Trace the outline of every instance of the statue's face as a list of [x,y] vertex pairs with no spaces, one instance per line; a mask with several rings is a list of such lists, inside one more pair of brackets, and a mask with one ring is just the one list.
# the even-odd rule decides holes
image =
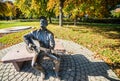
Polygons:
[[40,26],[45,29],[47,25],[47,20],[43,19],[40,19]]
[[46,28],[47,27],[41,26],[41,27],[44,31]]

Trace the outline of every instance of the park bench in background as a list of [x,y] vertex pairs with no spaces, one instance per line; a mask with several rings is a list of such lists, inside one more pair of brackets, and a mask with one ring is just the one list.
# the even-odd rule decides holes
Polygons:
[[[1,62],[6,63],[13,63],[14,67],[15,67],[16,71],[20,71],[20,70],[22,66],[25,61],[29,61],[32,60],[33,54],[34,53],[29,53],[26,49],[25,43],[22,47],[22,44],[21,47],[18,47],[14,48],[7,53],[1,60]],[[65,51],[65,50],[61,42],[58,41],[60,40],[55,40],[56,45],[55,46],[54,50],[58,51],[58,53],[63,53],[64,55]]]

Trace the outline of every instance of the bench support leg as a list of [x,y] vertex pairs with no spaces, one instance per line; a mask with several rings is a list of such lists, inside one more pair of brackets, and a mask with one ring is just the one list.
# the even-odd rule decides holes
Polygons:
[[13,64],[17,72],[18,71],[19,72],[23,64],[23,62],[13,62]]

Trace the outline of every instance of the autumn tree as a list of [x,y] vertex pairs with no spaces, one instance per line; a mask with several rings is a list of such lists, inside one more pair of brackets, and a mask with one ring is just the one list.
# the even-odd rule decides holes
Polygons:
[[110,9],[114,7],[116,4],[120,3],[120,0],[91,0],[93,1],[89,0],[65,0],[64,5],[64,9],[63,10],[65,15],[69,15],[70,14],[71,19],[74,19],[74,25],[76,25],[76,22],[78,17],[89,16],[89,18],[100,18],[109,17],[110,15]]
[[46,16],[47,14],[46,10],[47,8],[47,0],[16,0],[15,3],[17,7],[21,10],[26,17],[31,18],[37,18],[41,16],[39,15],[43,15]]
[[47,10],[47,6],[48,0],[16,0],[15,3],[17,7],[18,5],[18,8],[22,11],[26,18],[28,17],[29,18],[38,18],[43,15],[49,18],[50,22],[51,24],[51,21],[52,23],[51,18],[53,15],[54,14],[52,10],[50,11]]
[[12,19],[12,17],[16,16],[16,8],[12,2],[11,1],[7,1],[5,2],[8,8],[9,12],[8,14],[7,12],[7,17],[8,15],[11,21]]
[[31,0],[15,0],[15,3],[14,3],[22,12],[25,16],[26,17],[30,18],[32,15],[32,11],[30,10],[31,4]]
[[65,0],[49,0],[48,5],[47,11],[48,10],[54,10],[54,11],[57,17],[58,15],[59,17],[59,26],[62,26],[63,24],[63,8]]
[[1,16],[5,16],[9,11],[7,6],[5,2],[0,1],[0,14]]
[[5,16],[11,17],[10,18],[12,21],[12,17],[16,16],[16,12],[15,9],[16,11],[14,4],[10,1],[0,1],[0,15]]
[[24,16],[23,16],[21,11],[17,6],[16,8],[16,18],[15,16],[16,19],[20,18],[24,18]]
[[90,6],[88,3],[90,2],[87,0],[66,0],[64,4],[64,14],[67,15],[71,15],[70,18],[74,20],[74,25],[76,25],[77,19],[79,17],[83,16],[88,13],[88,10]]
[[[119,2],[120,4],[120,0],[100,0],[99,4],[100,6],[98,8],[98,13],[100,13],[95,16],[102,18],[105,17],[109,17],[110,15],[111,8],[112,10]],[[99,2],[97,0],[95,1]],[[94,10],[97,11],[97,9]]]

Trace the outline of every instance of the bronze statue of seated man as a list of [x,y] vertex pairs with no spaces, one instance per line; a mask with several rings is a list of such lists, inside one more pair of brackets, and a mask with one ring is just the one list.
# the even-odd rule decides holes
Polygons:
[[[42,61],[45,55],[46,56],[47,56],[54,60],[53,62],[55,63],[55,73],[57,78],[58,76],[58,74],[60,62],[60,58],[51,53],[51,50],[53,50],[55,46],[55,42],[53,33],[51,32],[46,28],[48,24],[46,17],[42,16],[40,18],[40,29],[38,30],[36,30],[24,36],[24,40],[25,42],[29,48],[34,50],[35,52],[35,53],[32,60],[31,66],[36,69],[42,73],[43,74],[41,74],[44,80],[45,76],[45,70],[42,65]],[[44,48],[44,50],[38,50],[36,45],[34,44],[33,40],[37,40],[39,43],[40,47]]]

